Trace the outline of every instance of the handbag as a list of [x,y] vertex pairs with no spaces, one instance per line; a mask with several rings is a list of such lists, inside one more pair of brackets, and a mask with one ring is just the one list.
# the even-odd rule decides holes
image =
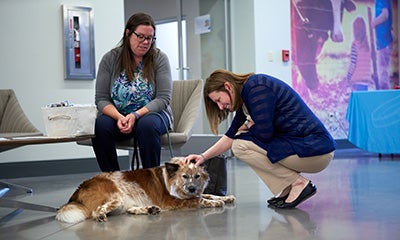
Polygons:
[[205,168],[205,169],[208,173],[210,178],[209,182],[203,193],[206,194],[211,194],[221,196],[226,196],[227,192],[227,157],[224,155],[218,155],[218,156],[211,158],[204,162]]

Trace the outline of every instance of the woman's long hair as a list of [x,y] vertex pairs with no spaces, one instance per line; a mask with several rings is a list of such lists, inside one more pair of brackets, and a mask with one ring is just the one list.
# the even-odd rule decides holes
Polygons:
[[225,82],[231,83],[233,87],[235,97],[232,103],[233,112],[234,111],[238,110],[240,106],[242,106],[243,102],[240,94],[244,84],[250,76],[255,73],[240,74],[236,74],[232,72],[222,69],[215,70],[206,80],[204,87],[203,94],[206,112],[212,133],[218,134],[218,126],[222,121],[226,119],[229,114],[229,111],[225,109],[224,110],[220,110],[217,104],[210,99],[208,95],[209,94],[214,91],[226,92],[230,97],[232,102],[232,97],[229,92],[224,86]]
[[[156,29],[155,24],[153,19],[150,15],[143,13],[136,13],[130,17],[124,29],[123,36],[119,42],[119,46],[122,50],[119,60],[119,68],[120,72],[125,71],[126,74],[129,80],[133,80],[135,71],[137,66],[134,59],[134,55],[130,47],[130,37],[140,24],[141,25],[151,26],[154,30],[154,38],[156,33]],[[149,51],[143,56],[143,77],[153,83],[154,83],[154,72],[153,70],[155,58],[158,52],[153,41],[150,47]],[[126,34],[126,30],[128,30],[129,34]]]
[[358,43],[359,47],[364,49],[369,50],[369,44],[366,31],[366,24],[363,18],[362,17],[358,17],[354,20],[353,25],[353,30],[354,38]]

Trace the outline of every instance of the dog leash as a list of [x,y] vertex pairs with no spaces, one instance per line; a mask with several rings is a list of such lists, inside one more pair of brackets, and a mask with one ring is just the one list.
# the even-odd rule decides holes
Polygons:
[[[150,112],[147,114],[152,114],[157,116],[160,118],[166,129],[167,139],[168,139],[168,143],[171,159],[174,157],[172,149],[172,146],[169,133],[169,128],[166,123],[163,117],[159,113],[155,112]],[[136,169],[139,169],[140,166],[139,159],[137,138],[134,137],[134,146],[132,163],[131,167],[133,171],[134,169],[133,167],[136,162]]]

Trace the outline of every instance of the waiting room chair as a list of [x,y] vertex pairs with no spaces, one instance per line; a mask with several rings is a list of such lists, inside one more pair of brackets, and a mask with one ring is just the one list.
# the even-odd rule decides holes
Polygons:
[[[188,142],[191,136],[195,122],[199,115],[202,98],[202,90],[203,82],[200,78],[195,80],[174,80],[173,83],[172,96],[170,105],[172,109],[174,120],[174,129],[168,133],[170,142],[168,140],[168,135],[164,134],[161,139],[163,147],[169,148],[169,144],[171,143],[172,151],[180,155],[180,150],[183,145]],[[126,150],[130,150],[130,157],[132,157],[133,147],[133,138],[128,140],[117,142],[116,149]],[[78,144],[83,145],[91,146],[91,140],[77,141]],[[133,170],[133,163],[135,162],[130,159],[132,168]]]
[[[0,137],[6,138],[10,137],[29,136],[36,136],[43,135],[32,123],[28,118],[23,111],[15,94],[14,90],[10,89],[0,89]],[[1,194],[0,198],[8,191],[10,186],[12,186],[26,190],[28,192],[32,192],[31,188],[26,187],[4,181],[0,181],[0,185],[5,185],[5,188],[0,188]],[[22,146],[20,145],[0,145],[0,152],[9,150]]]
[[[14,90],[10,89],[0,89],[0,137],[9,137],[28,136],[32,136],[43,135],[31,122],[28,118],[23,111],[15,94]],[[0,152],[12,149],[19,146],[0,146]]]

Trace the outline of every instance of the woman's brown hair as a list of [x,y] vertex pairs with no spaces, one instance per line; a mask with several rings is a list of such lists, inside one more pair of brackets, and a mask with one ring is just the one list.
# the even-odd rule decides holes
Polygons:
[[354,39],[359,42],[360,47],[365,48],[363,49],[369,50],[369,45],[366,30],[366,24],[363,18],[361,17],[357,17],[354,21],[353,23]]
[[[130,37],[140,24],[141,25],[151,26],[154,30],[154,36],[155,38],[156,29],[155,24],[153,19],[150,15],[143,13],[136,13],[130,17],[126,24],[122,39],[120,40],[119,45],[122,49],[121,55],[119,59],[119,68],[120,72],[125,71],[126,74],[129,80],[133,80],[135,71],[137,66],[134,57],[133,53],[130,47]],[[158,52],[153,41],[149,50],[143,57],[143,77],[154,83],[154,74],[153,69],[155,58]],[[126,34],[126,30],[128,30],[128,34]]]
[[244,84],[250,76],[255,73],[240,74],[236,74],[227,70],[222,69],[218,69],[213,72],[205,81],[203,94],[206,112],[212,133],[218,134],[218,126],[221,122],[227,118],[229,111],[224,109],[225,110],[220,110],[217,104],[210,99],[208,95],[214,91],[226,92],[230,96],[232,102],[232,97],[229,92],[224,86],[225,82],[229,82],[233,87],[235,98],[233,104],[233,111],[236,111],[243,103],[240,94]]

